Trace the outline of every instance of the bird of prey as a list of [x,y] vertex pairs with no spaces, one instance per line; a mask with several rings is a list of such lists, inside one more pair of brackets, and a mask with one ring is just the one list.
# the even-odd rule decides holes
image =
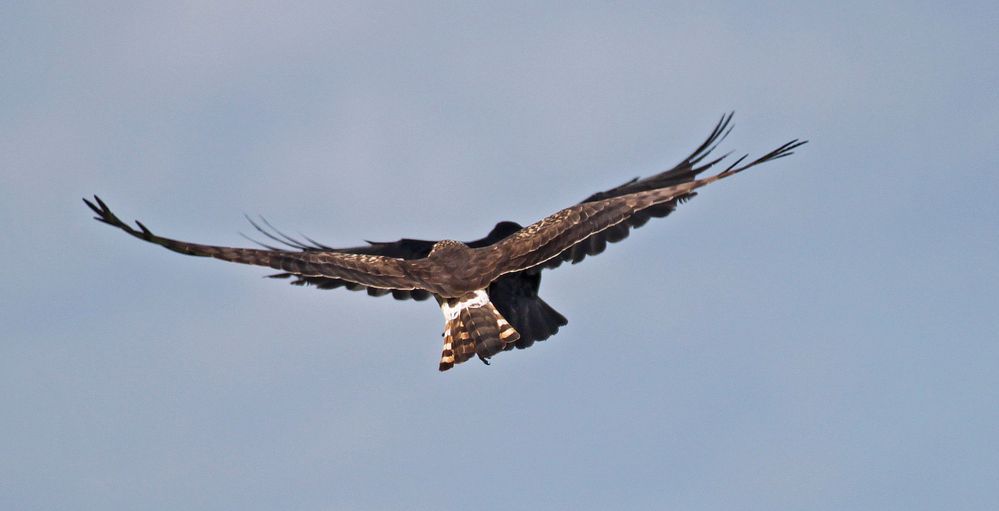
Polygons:
[[119,219],[99,197],[83,201],[97,215],[95,219],[120,229],[133,236],[183,254],[207,257],[282,270],[270,277],[289,279],[296,285],[314,285],[322,289],[344,288],[365,291],[374,296],[390,294],[397,299],[425,300],[432,295],[438,303],[445,319],[439,371],[444,371],[475,356],[488,365],[488,359],[502,351],[528,347],[555,334],[568,320],[538,296],[541,271],[603,252],[607,244],[620,241],[651,218],[665,217],[697,194],[695,190],[765,162],[788,156],[806,141],[793,140],[750,162],[744,155],[714,175],[702,179],[697,176],[725,159],[727,155],[711,160],[706,159],[731,130],[731,113],[723,116],[704,142],[674,168],[643,179],[635,178],[615,188],[600,192],[526,227],[510,221],[499,222],[485,238],[465,243],[452,240],[433,241],[402,238],[395,242],[368,242],[367,246],[335,249],[304,236],[305,242],[286,235],[261,220],[270,230],[248,218],[255,229],[285,247],[258,243],[262,248],[238,248],[197,244],[158,236],[137,220],[135,228]]

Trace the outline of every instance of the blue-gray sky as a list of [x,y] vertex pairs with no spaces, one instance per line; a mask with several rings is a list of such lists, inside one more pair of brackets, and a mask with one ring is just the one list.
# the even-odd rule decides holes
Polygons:
[[[0,509],[761,509],[994,509],[999,498],[999,146],[999,66],[995,2],[696,3],[492,3],[7,2],[0,10],[0,217],[5,228],[0,299]],[[437,373],[442,317],[433,305],[295,287],[261,278],[267,270],[180,256],[136,241],[91,220],[79,197],[98,192],[125,218],[139,218],[163,234],[203,242],[242,244],[243,212],[264,214],[278,225],[337,245],[409,237],[475,239],[502,218],[528,223],[601,189],[671,166],[700,142],[721,114],[733,108],[736,127],[722,149],[759,154],[797,136],[812,141],[793,156],[709,188],[666,220],[653,222],[599,257],[545,274],[542,295],[571,321],[557,336],[529,350],[500,354],[490,368],[473,361],[444,374]]]

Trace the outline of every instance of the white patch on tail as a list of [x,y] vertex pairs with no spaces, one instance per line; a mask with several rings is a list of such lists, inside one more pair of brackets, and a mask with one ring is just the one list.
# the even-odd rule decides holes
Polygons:
[[446,298],[441,305],[441,309],[446,321],[455,320],[458,316],[460,311],[466,308],[481,307],[490,302],[486,290],[475,290],[472,297],[460,301],[453,306],[448,305]]
[[442,300],[441,309],[445,318],[444,341],[439,370],[444,371],[475,356],[479,357],[483,362],[488,364],[487,359],[505,349],[520,338],[519,334],[499,312],[491,302],[486,290],[476,290],[459,299],[451,298]]

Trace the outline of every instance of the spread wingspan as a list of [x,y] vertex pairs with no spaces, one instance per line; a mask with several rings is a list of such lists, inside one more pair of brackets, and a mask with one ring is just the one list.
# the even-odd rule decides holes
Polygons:
[[397,299],[425,300],[433,295],[445,314],[445,343],[440,365],[442,371],[477,354],[483,361],[500,351],[531,346],[534,342],[547,339],[568,323],[566,318],[538,296],[542,270],[570,262],[575,263],[604,251],[607,245],[627,238],[631,229],[643,226],[650,219],[668,216],[680,204],[694,197],[697,189],[760,164],[788,156],[805,141],[793,140],[746,164],[745,155],[715,175],[700,179],[700,175],[727,157],[708,158],[731,130],[732,114],[723,115],[705,141],[674,168],[642,179],[636,178],[614,188],[591,195],[579,203],[526,227],[508,221],[498,223],[486,237],[466,243],[403,238],[394,242],[371,242],[362,247],[334,248],[303,236],[305,242],[280,232],[264,220],[247,219],[260,234],[284,247],[255,242],[263,248],[240,248],[198,244],[157,236],[138,221],[135,228],[119,219],[99,197],[84,201],[100,220],[135,237],[179,253],[273,268],[282,271],[270,277],[290,279],[294,285],[314,285],[322,289],[348,288],[377,296],[390,294]]
[[[697,194],[690,193],[666,202],[633,212],[622,222],[592,235],[576,243],[539,267],[503,275],[490,285],[487,290],[492,301],[500,311],[522,335],[515,345],[518,348],[527,348],[537,341],[546,340],[567,324],[567,319],[538,296],[542,268],[554,268],[565,262],[578,263],[586,257],[602,253],[608,244],[620,241],[628,237],[631,229],[641,227],[652,218],[663,218],[673,212],[678,205]],[[712,159],[708,158],[732,130],[732,113],[723,115],[703,142],[677,165],[663,172],[643,178],[634,178],[618,186],[588,196],[579,204],[584,204],[689,182],[722,160],[724,156]],[[248,219],[257,231],[271,240],[293,249],[304,251],[319,251],[328,250],[411,259],[425,258],[437,241],[406,238],[393,242],[370,242],[366,246],[334,248],[302,235],[304,241],[283,233],[262,219],[262,224]],[[368,287],[336,278],[297,275],[286,272],[269,276],[273,278],[290,279],[293,285],[310,285],[322,289],[334,289],[365,290],[370,296],[383,296],[390,293],[396,299],[427,300],[432,294],[424,290],[389,290]],[[498,222],[486,237],[465,243],[471,248],[481,248],[498,242],[523,228],[519,224],[509,221]],[[275,247],[257,242],[267,248]]]

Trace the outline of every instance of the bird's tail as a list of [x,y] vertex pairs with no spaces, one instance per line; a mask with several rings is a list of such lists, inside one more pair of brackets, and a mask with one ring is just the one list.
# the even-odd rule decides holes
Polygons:
[[479,290],[459,298],[443,299],[441,306],[446,321],[444,335],[444,344],[439,367],[439,371],[444,371],[476,355],[487,364],[487,359],[516,342],[521,336],[499,312],[491,302],[485,290]]
[[520,335],[520,339],[515,343],[507,344],[503,349],[508,350],[515,348],[522,349],[530,347],[537,341],[543,341],[557,333],[560,327],[564,326],[568,323],[567,319],[538,296],[530,296],[526,297],[515,297],[505,301],[497,300],[497,307],[503,316],[507,318]]

